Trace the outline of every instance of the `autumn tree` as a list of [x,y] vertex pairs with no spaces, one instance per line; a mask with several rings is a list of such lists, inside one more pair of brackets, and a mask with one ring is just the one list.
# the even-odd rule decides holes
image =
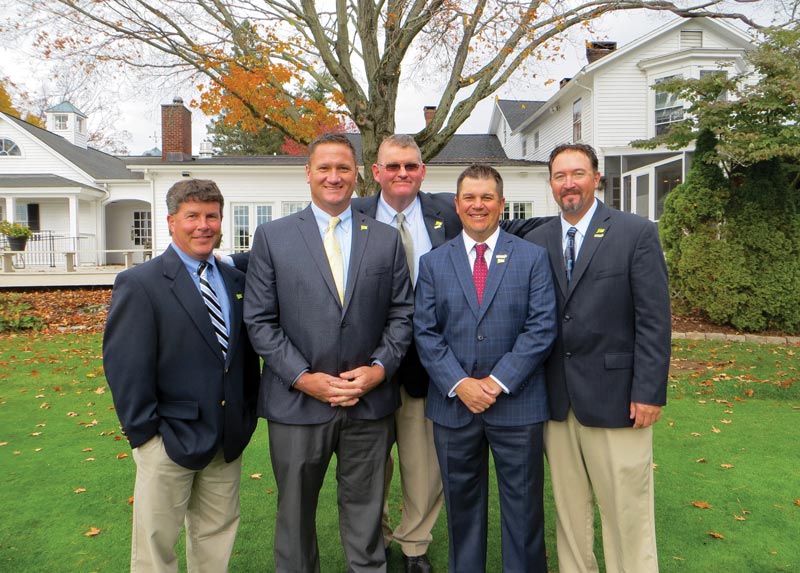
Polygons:
[[24,120],[38,127],[44,127],[40,117],[38,117],[30,113],[21,114],[13,104],[11,96],[7,90],[6,85],[15,86],[8,78],[4,79],[0,79],[0,111]]
[[306,117],[323,114],[322,104],[303,97],[301,88],[310,81],[318,82],[330,96],[324,104],[326,109],[346,113],[361,133],[364,164],[375,162],[380,141],[395,130],[395,113],[400,83],[406,71],[422,65],[433,75],[442,76],[441,93],[432,121],[415,135],[426,161],[437,155],[481,101],[494,93],[516,74],[550,56],[567,30],[588,25],[603,14],[644,8],[689,17],[729,17],[754,25],[744,14],[723,12],[737,6],[733,0],[678,1],[658,0],[541,0],[523,1],[501,0],[392,0],[376,2],[363,0],[280,0],[255,3],[248,0],[199,0],[188,2],[117,0],[26,0],[25,14],[14,20],[14,26],[30,25],[32,14],[46,20],[47,26],[37,26],[37,43],[47,54],[68,53],[83,56],[85,61],[113,61],[157,73],[190,75],[202,87],[200,106],[209,113],[227,108],[242,125],[265,122],[300,143],[309,141],[313,132]]

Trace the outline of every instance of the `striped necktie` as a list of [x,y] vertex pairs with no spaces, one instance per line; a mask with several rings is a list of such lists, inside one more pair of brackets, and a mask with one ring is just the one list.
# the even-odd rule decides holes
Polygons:
[[343,258],[339,242],[335,234],[335,228],[340,222],[340,217],[330,217],[329,224],[323,239],[324,248],[327,256],[334,280],[340,302],[343,304],[344,296],[344,267]]
[[223,356],[227,356],[228,346],[228,331],[226,326],[222,309],[216,294],[206,276],[206,272],[209,267],[209,263],[204,261],[200,263],[198,271],[201,293],[209,314],[213,328],[222,350]]

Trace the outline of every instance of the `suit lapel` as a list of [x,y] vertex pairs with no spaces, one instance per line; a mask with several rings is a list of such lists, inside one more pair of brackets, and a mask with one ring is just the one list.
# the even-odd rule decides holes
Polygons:
[[314,214],[310,206],[300,212],[297,220],[300,232],[305,242],[312,259],[317,267],[336,302],[340,304],[338,294],[319,230]]
[[201,335],[212,350],[214,355],[223,360],[222,350],[214,332],[213,327],[209,318],[207,309],[201,295],[177,253],[170,246],[163,255],[164,259],[164,274],[171,282],[170,288],[178,301],[187,313]]
[[469,307],[477,320],[480,313],[480,306],[477,299],[477,295],[468,257],[466,251],[466,246],[463,239],[463,234],[456,238],[446,245],[450,250],[449,254],[455,273],[464,295],[468,302]]
[[576,260],[569,286],[568,297],[573,292],[580,281],[598,248],[609,229],[611,225],[611,220],[610,213],[603,203],[598,200],[598,206],[588,228]]
[[356,285],[358,279],[360,266],[366,249],[369,233],[370,220],[364,214],[357,212],[353,212],[351,242],[351,252],[349,262],[348,274],[343,311],[346,312],[353,295]]
[[492,261],[487,261],[489,264],[489,270],[484,290],[483,298],[479,309],[478,320],[482,319],[498,290],[507,267],[513,250],[513,241],[501,230],[492,255]]
[[228,269],[227,265],[221,264],[216,266],[219,270],[226,288],[230,305],[230,324],[228,324],[229,348],[227,355],[229,359],[232,355],[239,342],[240,329],[233,326],[242,324],[244,283],[243,278],[239,275],[235,275]]
[[444,218],[439,207],[431,201],[426,193],[419,192],[418,196],[420,200],[425,226],[431,241],[431,249],[436,248],[442,245],[446,240],[446,236]]
[[564,265],[564,254],[562,248],[562,231],[560,217],[551,222],[547,230],[546,239],[547,250],[549,254],[557,285],[561,291],[563,296],[566,297],[568,291],[568,287],[566,277],[566,271]]

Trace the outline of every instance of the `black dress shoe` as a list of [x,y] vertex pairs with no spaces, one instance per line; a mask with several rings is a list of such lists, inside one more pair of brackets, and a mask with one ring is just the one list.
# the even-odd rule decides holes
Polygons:
[[403,555],[406,573],[432,573],[433,569],[426,555],[411,557]]

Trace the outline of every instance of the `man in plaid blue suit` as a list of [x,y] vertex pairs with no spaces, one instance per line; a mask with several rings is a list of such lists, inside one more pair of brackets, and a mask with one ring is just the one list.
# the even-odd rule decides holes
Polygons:
[[443,481],[450,542],[449,571],[484,571],[486,565],[489,447],[493,454],[500,493],[503,571],[546,572],[543,514],[543,460],[542,425],[549,417],[543,366],[556,336],[555,296],[546,251],[498,229],[503,208],[502,179],[496,170],[486,165],[471,165],[458,178],[455,206],[464,229],[461,235],[421,258],[417,285],[414,321],[415,338],[420,357],[431,379],[426,414],[434,423],[434,438]]

